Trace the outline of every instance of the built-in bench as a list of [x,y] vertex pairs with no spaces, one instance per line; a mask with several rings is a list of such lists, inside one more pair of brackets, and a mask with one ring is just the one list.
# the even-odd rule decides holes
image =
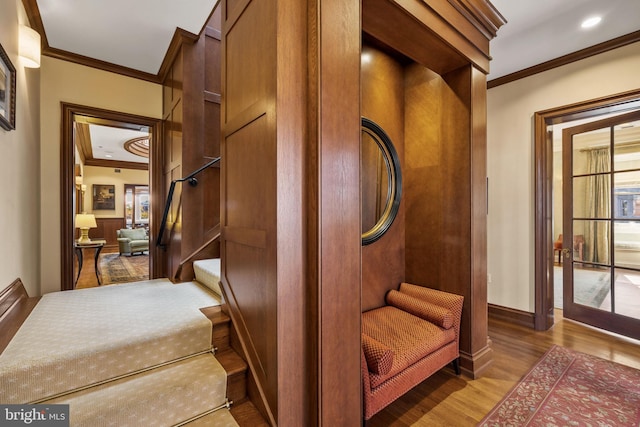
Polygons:
[[20,278],[17,278],[13,283],[0,292],[0,331],[3,331],[0,335],[0,354],[1,354],[40,299],[40,297],[29,297]]
[[362,352],[361,363],[364,399],[364,418],[368,419],[415,386],[448,364],[454,362],[455,373],[460,374],[458,361],[459,357],[459,339],[463,297],[458,295],[412,284],[402,283],[398,291],[392,289],[386,296],[386,306],[367,311],[362,314]]

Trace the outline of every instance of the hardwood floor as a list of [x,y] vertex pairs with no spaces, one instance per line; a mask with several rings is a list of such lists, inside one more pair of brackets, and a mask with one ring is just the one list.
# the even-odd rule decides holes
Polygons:
[[[98,286],[98,284],[94,266],[94,249],[84,249],[83,262],[83,267],[80,273],[80,275],[75,288],[78,289],[96,287]],[[101,259],[103,255],[111,253],[118,253],[118,246],[114,247],[106,247],[101,251],[100,255]],[[77,259],[74,255],[74,278],[77,276],[78,266]]]
[[494,352],[494,363],[480,378],[474,380],[464,376],[456,377],[451,369],[445,369],[420,384],[367,422],[365,427],[398,426],[474,426],[493,408],[548,349],[554,344],[563,346],[640,369],[640,342],[611,334],[562,318],[562,311],[556,310],[556,324],[550,330],[541,332],[493,319],[489,320],[489,334]]

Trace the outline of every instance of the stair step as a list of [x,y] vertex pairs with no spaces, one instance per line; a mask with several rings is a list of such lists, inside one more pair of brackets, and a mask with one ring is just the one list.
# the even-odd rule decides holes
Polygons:
[[269,427],[268,423],[262,416],[250,400],[246,400],[238,404],[234,404],[230,411],[239,427]]
[[230,332],[230,318],[226,314],[222,312],[220,306],[209,307],[201,308],[200,311],[212,322],[212,345],[219,351],[224,351],[230,347],[230,340],[229,336]]
[[228,349],[221,352],[216,352],[215,357],[227,373],[227,397],[230,401],[234,402],[243,400],[246,396],[247,374],[248,365],[233,349]]
[[43,402],[53,404],[70,404],[70,425],[77,426],[116,425],[120,427],[131,426],[169,426],[177,424],[225,404],[226,382],[225,368],[210,354],[202,354],[150,370]]
[[193,267],[195,276],[195,280],[211,289],[215,294],[221,295],[220,284],[220,275],[221,265],[220,258],[198,260],[193,262]]
[[225,408],[196,419],[190,422],[181,425],[181,427],[238,427],[238,424],[228,409]]

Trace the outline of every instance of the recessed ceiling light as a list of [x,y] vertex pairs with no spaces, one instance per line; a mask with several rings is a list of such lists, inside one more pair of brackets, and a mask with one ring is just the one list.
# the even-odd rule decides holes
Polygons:
[[107,158],[111,158],[114,157],[110,154],[105,154],[105,157]]
[[595,26],[600,23],[602,18],[598,16],[594,16],[586,19],[582,22],[581,27],[586,29],[587,28],[591,28]]
[[370,63],[372,58],[370,53],[362,53],[361,56],[361,62],[365,64]]

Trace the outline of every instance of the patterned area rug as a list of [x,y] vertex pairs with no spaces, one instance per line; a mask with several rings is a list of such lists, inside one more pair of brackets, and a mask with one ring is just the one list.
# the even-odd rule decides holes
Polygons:
[[145,255],[127,256],[123,255],[121,256],[117,253],[108,253],[100,256],[100,271],[102,275],[102,285],[148,280],[149,276],[149,256]]
[[477,426],[485,426],[608,426],[615,427],[640,425],[640,371],[620,364],[558,346],[553,346],[507,395]]

